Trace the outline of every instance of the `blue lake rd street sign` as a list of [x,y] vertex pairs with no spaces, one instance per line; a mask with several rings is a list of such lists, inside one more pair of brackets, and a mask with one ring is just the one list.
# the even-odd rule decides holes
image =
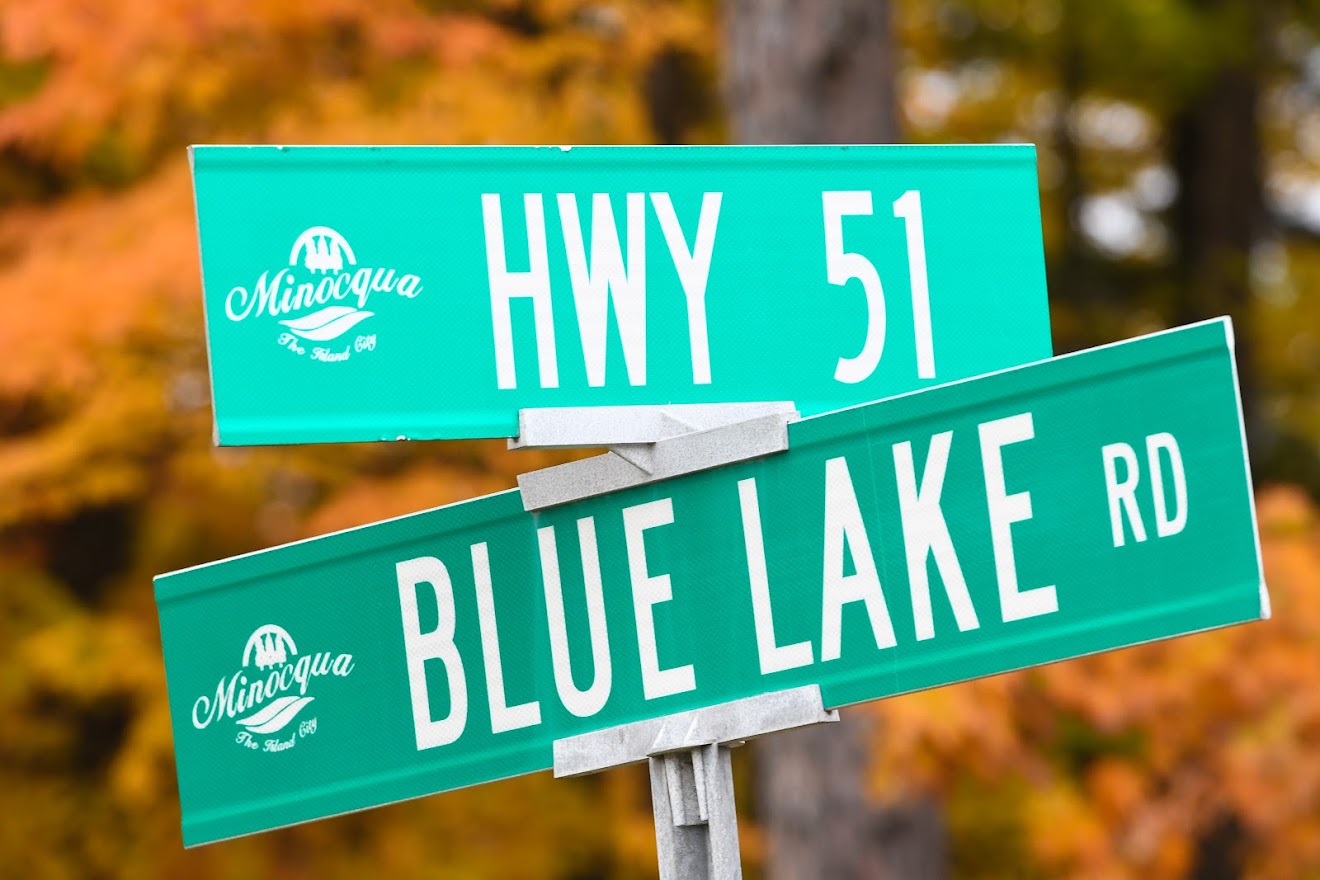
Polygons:
[[631,147],[193,147],[192,157],[218,443],[229,445],[515,436],[520,408],[793,400],[803,414],[813,414],[1048,357],[1051,350],[1034,146]]
[[156,580],[187,845],[198,844],[549,768],[556,738],[815,683],[829,708],[1268,616],[1228,321],[1220,319],[790,423],[789,451],[528,514],[514,490],[161,576]]

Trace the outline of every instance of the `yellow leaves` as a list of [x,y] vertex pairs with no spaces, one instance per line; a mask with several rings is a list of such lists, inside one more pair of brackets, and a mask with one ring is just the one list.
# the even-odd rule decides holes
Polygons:
[[1073,779],[1057,779],[1047,786],[1034,789],[1024,808],[1028,840],[1036,861],[1052,876],[1095,878],[1179,878],[1184,877],[1192,854],[1186,828],[1179,825],[1178,817],[1183,814],[1182,805],[1172,809],[1158,802],[1151,802],[1147,776],[1140,768],[1123,761],[1104,759],[1091,768],[1078,786]]
[[173,745],[168,704],[162,699],[154,699],[142,708],[133,719],[123,747],[110,770],[109,782],[116,799],[132,810],[149,810],[164,797],[168,797],[174,786]]
[[[507,453],[499,443],[215,451],[209,446],[197,248],[183,144],[192,141],[347,143],[623,143],[653,138],[642,87],[653,60],[670,46],[713,58],[716,36],[709,2],[543,0],[457,5],[438,14],[404,0],[162,0],[105,4],[80,0],[21,0],[0,5],[0,66],[26,65],[23,86],[0,96],[0,144],[54,177],[47,201],[0,211],[0,396],[0,530],[67,519],[90,507],[121,502],[137,510],[129,570],[106,573],[125,585],[99,610],[77,606],[41,569],[50,550],[39,535],[5,543],[0,632],[0,866],[30,876],[129,875],[550,877],[586,865],[602,876],[655,876],[647,778],[635,767],[576,784],[534,776],[188,854],[179,849],[170,734],[148,577],[149,573],[507,489],[515,473],[562,460],[558,453]],[[1292,878],[1320,860],[1320,520],[1301,493],[1276,488],[1260,495],[1263,548],[1276,616],[1272,621],[886,701],[872,760],[875,792],[889,797],[926,784],[944,795],[959,839],[984,849],[980,877],[1033,876],[1176,878],[1187,875],[1200,837],[1226,812],[1246,827],[1254,876]],[[1255,310],[1264,337],[1289,342],[1256,347],[1268,374],[1290,382],[1290,423],[1320,430],[1313,386],[1315,303],[1279,281]],[[1034,86],[1009,72],[996,92],[958,110],[964,136],[1022,101]],[[1313,257],[1288,253],[1298,289],[1320,272]],[[1073,310],[1055,315],[1064,339],[1093,334]],[[904,35],[909,46],[938,34],[930,18]],[[110,194],[86,185],[110,177],[132,187]],[[760,837],[748,827],[744,851],[755,858]]]
[[152,380],[134,376],[119,383],[49,429],[0,446],[0,482],[9,489],[0,499],[0,526],[12,526],[24,520],[51,520],[69,515],[83,506],[101,506],[142,495],[148,483],[141,459],[150,456],[169,429],[159,404],[159,388]]
[[153,691],[164,683],[160,660],[147,647],[148,642],[138,622],[112,616],[76,615],[32,635],[17,647],[17,658],[23,665],[34,688],[48,690],[76,700],[91,700],[108,693],[138,694]]
[[[502,443],[400,444],[248,450],[211,449],[196,233],[183,145],[194,141],[340,143],[646,142],[651,136],[639,83],[659,47],[711,40],[703,4],[535,2],[436,13],[403,0],[187,0],[109,4],[74,0],[0,4],[0,71],[26,62],[34,73],[26,87],[0,92],[0,148],[41,175],[21,188],[0,167],[0,202],[14,192],[47,199],[0,210],[0,557],[6,589],[22,589],[22,603],[0,591],[0,862],[30,876],[364,876],[549,877],[589,869],[621,878],[655,876],[647,778],[633,767],[598,780],[564,782],[541,775],[187,853],[180,849],[170,730],[149,577],[153,573],[509,488],[516,473],[563,461],[565,453],[509,453]],[[123,512],[126,548],[82,605],[42,572],[57,554],[84,551],[46,534],[107,503]]]
[[[82,825],[73,816],[88,818],[89,811],[152,808],[173,790],[172,749],[168,710],[164,697],[164,678],[152,629],[125,615],[75,613],[26,634],[11,645],[0,645],[0,662],[13,678],[0,691],[0,710],[9,721],[0,737],[0,766],[27,773],[21,780],[0,772],[0,806],[14,819],[18,801],[4,802],[15,796],[23,797],[24,824],[36,833],[26,843],[38,853],[48,850],[50,835]],[[109,827],[87,828],[81,864],[112,863],[115,845],[104,836]],[[95,781],[95,807],[74,794],[81,780]],[[19,851],[0,839],[0,850],[9,863]],[[61,824],[44,825],[60,814],[68,814]]]
[[1026,820],[1031,845],[1037,858],[1047,866],[1074,876],[1100,876],[1098,870],[1110,847],[1104,827],[1092,813],[1082,796],[1067,783],[1057,783],[1040,791],[1027,803]]

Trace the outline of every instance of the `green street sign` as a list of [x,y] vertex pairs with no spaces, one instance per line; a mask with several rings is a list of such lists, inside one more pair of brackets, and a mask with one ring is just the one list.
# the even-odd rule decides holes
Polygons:
[[513,490],[163,576],[156,580],[187,845],[207,842],[549,768],[557,738],[816,683],[829,708],[1268,616],[1228,322],[1222,319],[790,423],[789,451],[528,514]]
[[1047,357],[1051,351],[1034,146],[637,147],[193,147],[192,153],[218,443],[227,445],[516,436],[520,408],[792,400],[803,414],[813,414]]

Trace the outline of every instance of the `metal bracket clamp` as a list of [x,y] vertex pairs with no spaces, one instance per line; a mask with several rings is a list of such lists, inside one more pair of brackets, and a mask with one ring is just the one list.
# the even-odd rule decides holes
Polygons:
[[701,709],[614,727],[559,740],[554,743],[554,776],[561,777],[580,775],[643,760],[649,761],[653,807],[661,880],[736,880],[742,876],[730,756],[730,750],[750,739],[767,734],[818,723],[838,721],[838,710],[826,710],[817,684],[738,700]]
[[791,401],[754,404],[693,405],[669,407],[605,407],[599,409],[521,410],[520,425],[525,432],[510,442],[510,448],[548,448],[557,446],[612,445],[609,453],[520,475],[518,481],[525,510],[532,511],[684,474],[784,451],[788,448],[787,424],[798,416]]
[[773,401],[769,402],[581,407],[528,408],[519,411],[519,435],[508,440],[509,450],[526,449],[612,447],[652,443],[682,434],[705,430],[765,415],[796,413],[793,402]]

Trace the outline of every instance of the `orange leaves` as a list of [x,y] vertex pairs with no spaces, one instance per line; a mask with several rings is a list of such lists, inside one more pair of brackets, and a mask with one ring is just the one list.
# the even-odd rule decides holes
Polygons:
[[0,264],[0,292],[4,305],[4,320],[0,322],[0,349],[6,357],[0,373],[0,393],[23,393],[35,389],[66,389],[80,386],[102,370],[87,354],[109,348],[126,349],[159,337],[176,338],[186,320],[186,335],[199,339],[200,301],[195,237],[190,227],[173,219],[191,214],[189,183],[181,160],[169,172],[146,186],[112,199],[73,199],[56,210],[13,209],[0,217],[0,251],[7,256]]
[[4,304],[0,333],[0,406],[27,410],[30,416],[8,426],[9,439],[0,449],[0,481],[8,490],[0,501],[0,528],[27,519],[49,520],[71,514],[83,505],[97,505],[142,494],[149,479],[141,465],[175,429],[168,394],[173,382],[204,365],[198,322],[196,246],[187,227],[168,219],[191,211],[186,178],[182,166],[135,192],[104,200],[77,199],[56,209],[16,208],[0,218],[0,250],[9,256],[0,265],[0,299]]
[[[188,142],[429,143],[644,141],[650,138],[638,78],[664,41],[708,39],[703,5],[634,2],[416,3],[399,0],[167,0],[109,3],[86,0],[18,0],[0,5],[0,412],[0,847],[0,865],[28,876],[302,876],[429,876],[437,870],[472,877],[563,877],[587,865],[620,878],[655,874],[646,777],[624,772],[603,784],[534,777],[186,854],[180,849],[170,730],[149,577],[154,573],[507,488],[516,473],[564,459],[563,453],[508,453],[501,444],[398,444],[247,450],[212,450],[196,233],[184,148]],[[101,527],[86,512],[110,508],[121,534],[86,536]],[[93,538],[120,545],[114,560],[94,558]],[[60,583],[73,567],[87,589]]]
[[[12,0],[0,9],[0,200],[46,198],[0,211],[0,534],[24,529],[0,545],[0,864],[26,875],[335,876],[436,874],[491,877],[655,874],[645,777],[631,770],[579,784],[534,777],[186,854],[179,849],[169,732],[148,576],[158,571],[505,489],[516,472],[551,463],[555,453],[507,453],[500,444],[409,444],[251,451],[210,449],[196,232],[183,148],[189,141],[471,143],[641,142],[653,137],[641,86],[655,56],[671,46],[710,59],[716,41],[710,3],[560,0],[425,4],[393,0],[122,0]],[[1260,494],[1263,552],[1276,616],[1271,621],[886,701],[874,754],[874,788],[886,796],[923,783],[945,796],[958,845],[979,848],[965,876],[1184,877],[1222,815],[1242,823],[1254,877],[1293,878],[1320,862],[1320,514],[1301,493],[1275,488]],[[107,607],[81,607],[43,567],[60,548],[40,530],[106,503],[124,504],[135,516],[125,570],[108,571]],[[1314,391],[1314,346],[1266,344],[1304,335],[1315,304],[1278,283],[1257,308],[1257,357],[1292,389],[1299,426]],[[1031,100],[1033,83],[1011,75],[977,110]],[[96,772],[71,770],[87,739],[109,743]],[[930,17],[903,38],[918,49],[940,33]],[[1297,288],[1319,269],[1299,252],[1289,254]],[[990,131],[961,111],[962,136]]]
[[[881,773],[914,768],[949,797],[952,816],[976,824],[976,804],[960,805],[960,798],[993,796],[1012,807],[1013,815],[992,820],[1024,831],[1034,863],[1062,876],[1168,878],[1185,877],[1201,845],[1231,820],[1243,833],[1252,877],[1293,877],[1320,858],[1320,569],[1320,513],[1296,490],[1274,487],[1258,497],[1264,562],[1274,608],[1273,620],[1097,656],[888,701],[883,737],[876,745]],[[989,788],[969,790],[963,781],[969,772]]]
[[171,0],[149,3],[94,3],[83,0],[45,0],[7,4],[0,12],[0,56],[13,61],[39,61],[48,66],[47,75],[34,97],[0,110],[0,143],[16,143],[63,163],[81,161],[109,128],[119,133],[133,152],[159,145],[180,121],[196,116],[200,122],[220,107],[258,106],[267,98],[244,97],[244,91],[257,90],[269,97],[289,93],[311,79],[356,76],[383,60],[425,53],[432,27],[425,13],[410,3],[331,0],[311,4],[250,0]]
[[507,480],[465,468],[439,464],[424,464],[398,477],[382,480],[361,480],[321,507],[305,524],[302,529],[306,536],[322,534],[465,500],[509,488]]
[[[273,0],[169,0],[148,4],[46,0],[0,5],[0,146],[19,158],[0,162],[0,202],[20,178],[52,201],[8,207],[0,216],[0,394],[0,479],[11,490],[0,503],[0,525],[63,517],[82,506],[142,496],[160,477],[153,462],[177,437],[205,447],[206,384],[196,240],[183,146],[188,140],[282,140],[300,142],[561,142],[646,140],[648,133],[636,83],[650,56],[667,41],[708,39],[704,9],[686,3],[658,10],[636,3],[601,8],[563,0],[474,7],[438,14],[406,1],[333,0],[306,5]],[[292,535],[307,503],[263,512],[262,535]],[[502,454],[472,462],[478,470],[514,471],[519,464]],[[11,88],[16,64],[39,72],[28,88]],[[105,180],[135,185],[112,195],[85,185]],[[342,471],[327,478],[330,493],[352,478]]]
[[279,0],[165,0],[149,3],[92,3],[85,0],[27,0],[0,7],[0,146],[12,146],[56,175],[58,191],[84,181],[121,184],[139,177],[185,143],[207,141],[510,143],[646,141],[650,135],[637,92],[646,64],[667,45],[678,43],[709,50],[713,39],[705,9],[689,4],[671,4],[661,11],[636,3],[537,2],[465,7],[436,15],[407,0],[324,0],[318,3],[290,3]]
[[955,779],[948,775],[949,762],[962,761],[980,777],[999,782],[1005,770],[1031,773],[1020,761],[1027,746],[1013,718],[1008,713],[987,711],[987,707],[1000,706],[1014,702],[1011,693],[1025,684],[1020,676],[998,676],[971,682],[952,688],[938,688],[886,701],[876,707],[856,707],[845,711],[881,711],[883,747],[878,752],[875,780],[878,791],[892,795],[898,785],[925,785],[949,790]]

